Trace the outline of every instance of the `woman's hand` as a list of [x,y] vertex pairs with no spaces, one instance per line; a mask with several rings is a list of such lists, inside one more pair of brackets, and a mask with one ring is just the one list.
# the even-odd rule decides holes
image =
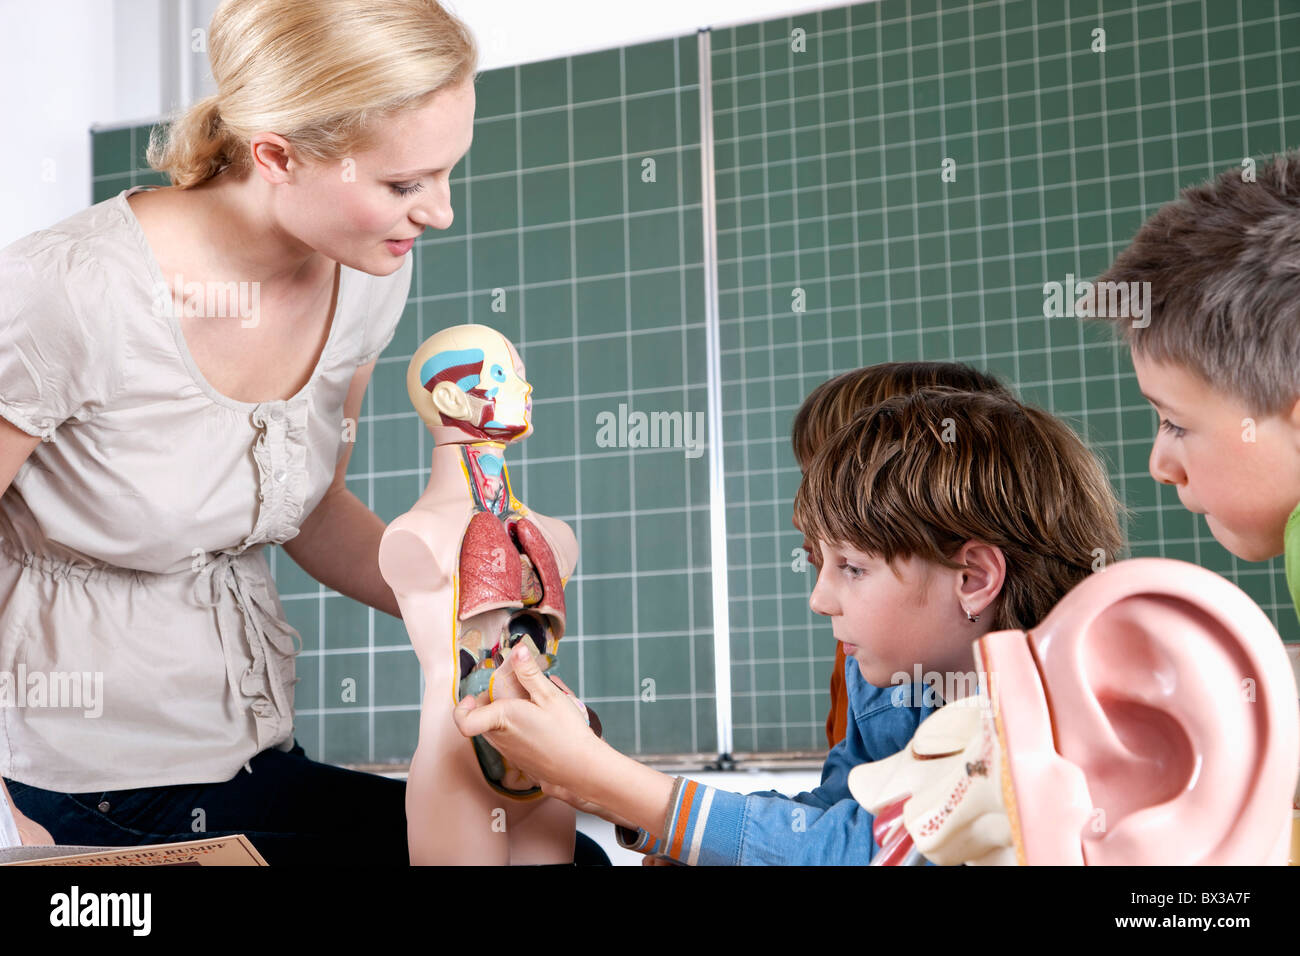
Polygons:
[[55,841],[46,829],[38,823],[23,815],[14,808],[14,819],[20,839],[22,845],[55,845]]
[[55,845],[55,841],[44,827],[24,815],[15,804],[4,781],[0,778],[0,814],[5,814],[12,820],[21,845]]
[[[460,733],[467,737],[481,735],[522,772],[542,785],[544,792],[550,792],[576,807],[584,801],[585,782],[595,778],[603,761],[617,754],[593,734],[576,702],[558,688],[542,671],[524,643],[520,641],[507,660],[515,680],[527,695],[518,699],[499,699],[491,703],[471,697],[462,699],[452,714]],[[502,671],[494,681],[511,678],[510,672],[503,663]]]

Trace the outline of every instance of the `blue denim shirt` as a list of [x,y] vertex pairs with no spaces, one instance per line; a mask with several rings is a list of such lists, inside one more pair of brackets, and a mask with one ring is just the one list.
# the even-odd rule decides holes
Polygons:
[[878,688],[864,681],[856,661],[849,657],[845,672],[850,717],[845,738],[831,750],[823,766],[820,786],[790,798],[775,791],[740,795],[677,778],[661,841],[646,832],[619,831],[620,843],[627,848],[664,855],[685,863],[707,865],[803,865],[868,863],[880,849],[872,833],[873,816],[865,811],[849,793],[846,776],[855,765],[888,757],[906,747],[921,722],[941,703],[921,685],[909,684]]

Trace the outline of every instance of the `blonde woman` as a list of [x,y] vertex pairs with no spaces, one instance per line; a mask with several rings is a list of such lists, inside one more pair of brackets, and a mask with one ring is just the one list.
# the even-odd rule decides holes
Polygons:
[[448,178],[472,142],[477,52],[469,30],[432,0],[224,0],[212,19],[208,41],[217,94],[197,103],[149,145],[148,162],[171,177],[170,188],[129,190],[7,247],[0,260],[0,673],[37,681],[58,674],[85,675],[82,705],[0,707],[0,769],[25,842],[127,846],[245,832],[271,864],[338,860],[407,864],[405,783],[313,762],[294,739],[293,684],[299,635],[287,622],[263,552],[276,542],[317,581],[364,604],[400,618],[396,599],[379,574],[376,555],[385,524],[345,487],[344,478],[361,405],[376,359],[392,339],[410,289],[414,238],[453,223]]

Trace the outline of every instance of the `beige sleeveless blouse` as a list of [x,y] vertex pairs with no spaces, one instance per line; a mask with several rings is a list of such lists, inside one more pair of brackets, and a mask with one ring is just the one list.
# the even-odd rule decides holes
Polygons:
[[337,303],[326,345],[308,384],[291,399],[248,404],[221,395],[204,379],[186,345],[178,319],[153,308],[153,292],[165,281],[126,198],[137,186],[0,249],[0,415],[28,434],[44,437],[0,500],[0,776],[63,793],[228,780],[258,751],[292,746],[294,661],[301,639],[287,621],[264,555],[264,545],[291,540],[327,491],[344,450],[344,401],[355,370],[378,356],[393,338],[410,289],[413,255],[391,276],[377,277],[340,265]]

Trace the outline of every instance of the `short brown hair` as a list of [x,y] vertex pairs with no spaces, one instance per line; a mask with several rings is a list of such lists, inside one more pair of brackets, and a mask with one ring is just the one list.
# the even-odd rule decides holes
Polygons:
[[863,409],[885,399],[912,392],[921,387],[941,386],[970,391],[988,391],[1011,394],[997,378],[961,363],[934,361],[883,362],[845,372],[820,384],[805,398],[794,418],[791,437],[793,450],[801,471],[806,471],[809,462],[827,438]]
[[1149,309],[1138,328],[1129,320],[1117,322],[1124,341],[1145,358],[1186,368],[1216,389],[1242,399],[1255,414],[1277,414],[1300,396],[1300,150],[1293,150],[1258,165],[1253,182],[1244,180],[1242,166],[1227,168],[1213,180],[1183,189],[1179,198],[1164,205],[1142,225],[1131,243],[1096,283],[1149,283]]
[[1103,465],[1067,424],[1006,394],[960,392],[949,389],[925,389],[886,400],[862,411],[825,443],[814,457],[795,497],[794,518],[814,542],[841,542],[887,561],[914,556],[951,568],[961,567],[950,558],[968,539],[1000,547],[1006,561],[1005,578],[992,624],[994,630],[1032,627],[1102,559],[1106,565],[1117,559],[1125,543],[1119,519],[1123,510],[1110,485]]

